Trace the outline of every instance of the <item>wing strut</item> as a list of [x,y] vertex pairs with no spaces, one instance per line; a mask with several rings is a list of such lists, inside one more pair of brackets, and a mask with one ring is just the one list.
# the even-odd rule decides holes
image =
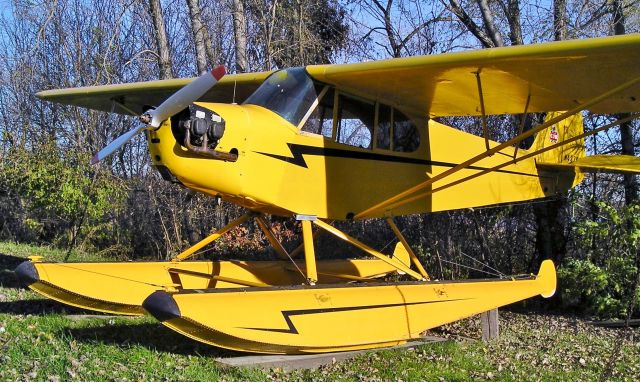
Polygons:
[[500,169],[520,160],[528,159],[529,158],[568,144],[581,139],[588,137],[639,117],[640,115],[636,113],[626,118],[621,119],[586,133],[581,134],[528,154],[521,157],[516,160],[505,162],[501,164],[457,180],[444,185],[413,196],[392,204],[387,207],[392,209],[425,197],[437,192],[459,184]]
[[475,74],[477,82],[478,91],[481,110],[481,114],[483,134],[487,151],[490,149],[487,123],[486,118],[485,106],[484,101],[482,88],[482,84],[480,74],[480,68]]
[[494,154],[507,147],[517,144],[521,141],[555,124],[568,118],[581,111],[601,102],[614,95],[640,82],[640,77],[637,77],[585,102],[536,127],[529,130],[513,138],[467,160],[433,177],[406,190],[355,215],[353,219],[362,219],[379,211],[384,209],[388,210],[390,206],[411,195],[428,187],[435,182],[461,170],[465,169],[483,159]]
[[[523,133],[528,113],[528,109],[531,98],[531,93],[529,92],[522,117],[519,130],[517,135],[515,136],[517,137],[521,135]],[[514,161],[516,160],[518,151],[520,145],[516,143],[513,156]]]

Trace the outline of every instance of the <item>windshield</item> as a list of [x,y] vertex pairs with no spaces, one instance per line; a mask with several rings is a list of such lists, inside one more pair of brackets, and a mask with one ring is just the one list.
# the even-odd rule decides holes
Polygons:
[[258,105],[266,108],[278,114],[295,126],[299,124],[317,97],[322,88],[320,85],[316,86],[311,78],[302,67],[296,67],[278,71],[269,76],[265,81],[244,103]]

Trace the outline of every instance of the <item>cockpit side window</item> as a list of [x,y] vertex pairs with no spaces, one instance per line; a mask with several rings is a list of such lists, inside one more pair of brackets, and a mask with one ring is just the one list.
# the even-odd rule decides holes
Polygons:
[[339,143],[372,150],[375,137],[375,148],[403,152],[411,152],[418,149],[420,142],[420,133],[413,121],[398,110],[389,106],[345,94],[336,90],[331,86],[315,82],[302,67],[276,71],[243,103],[262,106],[278,114],[296,127],[302,126],[301,130],[333,139]]
[[317,106],[311,113],[308,119],[304,123],[301,130],[307,132],[322,135],[328,138],[333,138],[333,126],[334,104],[335,90],[329,86],[326,92],[321,95]]
[[278,71],[270,75],[265,81],[244,103],[258,105],[266,108],[278,114],[295,126],[299,124],[320,93],[323,87],[322,85],[315,84],[304,68],[298,67]]

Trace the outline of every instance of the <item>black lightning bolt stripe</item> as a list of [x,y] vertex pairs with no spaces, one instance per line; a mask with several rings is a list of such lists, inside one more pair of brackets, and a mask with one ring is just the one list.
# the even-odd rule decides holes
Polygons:
[[290,318],[294,316],[338,312],[385,308],[394,307],[418,305],[467,300],[469,299],[457,299],[443,300],[427,301],[408,303],[384,304],[378,305],[356,306],[347,307],[325,308],[314,309],[294,310],[281,311],[288,328],[284,329],[276,328],[265,328],[243,327],[243,329],[283,333],[292,334],[300,334]]
[[[459,164],[454,163],[415,158],[411,158],[368,152],[311,146],[288,143],[289,148],[292,156],[288,156],[256,151],[256,153],[277,159],[301,167],[308,168],[308,167],[303,155],[310,155],[354,159],[372,160],[398,163],[403,163],[430,166],[454,167]],[[495,170],[496,172],[526,176],[539,177],[537,174],[526,173],[506,170]],[[468,166],[467,169],[478,170],[486,170],[489,168],[476,166]]]

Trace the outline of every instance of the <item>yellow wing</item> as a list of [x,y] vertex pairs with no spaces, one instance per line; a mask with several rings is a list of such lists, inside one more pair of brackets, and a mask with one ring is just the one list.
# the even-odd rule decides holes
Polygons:
[[[154,106],[158,105],[176,91],[194,79],[192,78],[163,80],[122,84],[48,90],[37,93],[38,97],[44,100],[70,105],[123,114],[130,114],[126,109],[133,111],[137,115],[141,114],[143,106],[147,105]],[[255,73],[233,74],[224,76],[221,81],[202,97],[199,101],[218,102],[241,102],[251,94],[264,80],[271,72],[257,72]],[[119,107],[117,103],[123,104],[125,108]]]
[[[377,99],[421,115],[442,116],[481,115],[476,72],[480,72],[483,96],[487,114],[506,114],[523,113],[529,95],[530,99],[528,112],[536,112],[571,109],[581,103],[635,78],[640,77],[640,34],[568,41],[403,58],[352,64],[308,66],[309,73],[318,80],[332,84],[345,91]],[[592,112],[605,113],[640,111],[640,85],[636,84],[625,91],[591,108]]]

